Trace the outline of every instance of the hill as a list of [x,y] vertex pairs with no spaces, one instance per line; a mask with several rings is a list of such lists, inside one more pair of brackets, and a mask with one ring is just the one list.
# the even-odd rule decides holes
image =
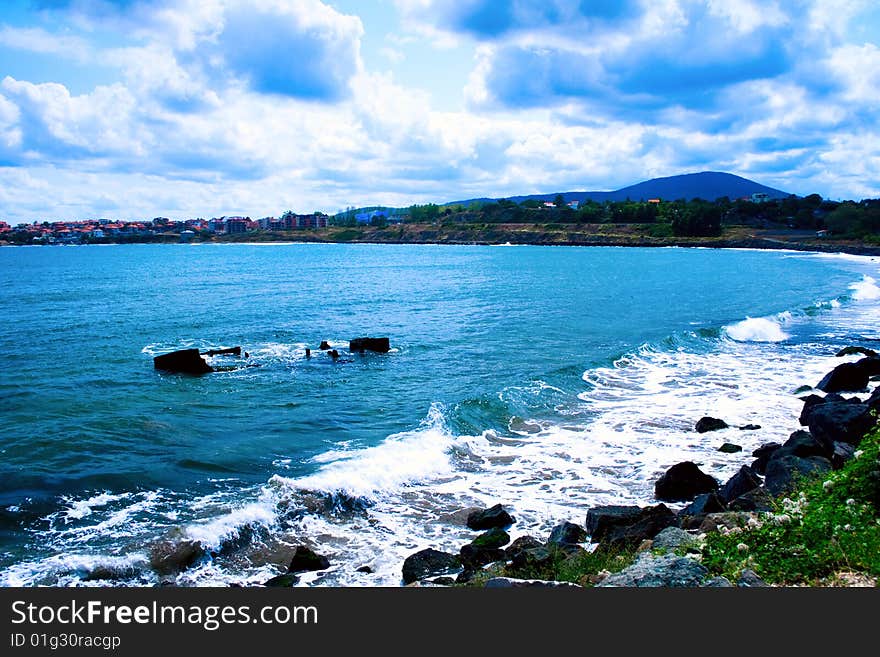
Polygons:
[[[632,185],[613,191],[581,191],[559,192],[508,197],[517,204],[527,200],[553,201],[561,193],[567,202],[592,200],[598,202],[631,200],[635,201],[656,198],[668,200],[701,198],[707,200],[713,200],[726,196],[732,199],[751,196],[756,193],[765,193],[772,199],[789,197],[789,193],[765,186],[740,176],[722,172],[700,172],[653,179]],[[455,202],[446,205],[465,204],[482,201],[497,200],[482,198]]]

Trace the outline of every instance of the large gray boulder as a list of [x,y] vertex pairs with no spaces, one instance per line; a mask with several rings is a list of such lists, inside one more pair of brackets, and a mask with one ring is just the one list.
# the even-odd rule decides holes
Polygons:
[[799,480],[813,477],[832,470],[832,465],[829,459],[817,456],[813,456],[804,458],[795,456],[784,456],[772,459],[767,466],[764,485],[768,492],[774,496],[778,496],[791,491],[797,486]]
[[596,586],[601,587],[637,587],[684,588],[701,586],[708,576],[708,570],[694,559],[668,554],[660,556],[655,556],[648,552],[643,552],[634,564],[616,574],[610,575]]

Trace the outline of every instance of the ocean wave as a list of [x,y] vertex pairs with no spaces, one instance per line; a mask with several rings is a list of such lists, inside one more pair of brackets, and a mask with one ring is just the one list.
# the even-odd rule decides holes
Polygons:
[[333,460],[323,465],[315,474],[296,479],[285,478],[278,475],[273,476],[270,483],[298,491],[316,491],[330,493],[342,492],[354,498],[374,499],[379,494],[397,490],[402,486],[450,474],[453,470],[450,454],[455,438],[448,430],[444,416],[444,406],[434,403],[418,429],[391,435],[378,445],[351,452],[339,452],[333,455]]
[[880,287],[878,287],[876,279],[865,274],[861,280],[850,285],[849,288],[852,292],[852,298],[857,301],[864,301],[880,299]]
[[782,342],[792,337],[783,330],[780,322],[769,318],[754,318],[748,317],[744,320],[724,327],[725,334],[735,341],[742,342]]

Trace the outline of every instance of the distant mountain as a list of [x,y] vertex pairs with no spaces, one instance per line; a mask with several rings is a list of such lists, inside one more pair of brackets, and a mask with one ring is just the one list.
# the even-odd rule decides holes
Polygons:
[[[654,179],[635,184],[615,191],[583,191],[561,192],[567,202],[591,200],[599,202],[632,200],[636,201],[654,198],[669,200],[702,198],[711,201],[726,196],[732,199],[747,197],[757,193],[767,194],[769,198],[787,198],[790,194],[780,190],[768,187],[736,175],[720,172],[701,172]],[[551,193],[508,197],[511,201],[519,203],[526,200],[553,201],[560,192]],[[489,201],[498,199],[481,198],[455,202],[446,205],[466,204],[478,201]]]

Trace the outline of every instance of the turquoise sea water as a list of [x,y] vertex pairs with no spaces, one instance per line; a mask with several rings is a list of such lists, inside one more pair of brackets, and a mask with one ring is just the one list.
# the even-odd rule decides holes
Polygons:
[[[148,566],[150,547],[160,541],[199,540],[210,553],[174,580],[181,585],[258,584],[279,572],[291,545],[306,542],[331,558],[331,570],[305,578],[303,584],[350,585],[397,584],[403,557],[423,547],[455,549],[471,537],[450,515],[463,507],[504,502],[518,518],[514,534],[544,532],[561,519],[580,522],[591,504],[650,501],[653,481],[669,464],[691,457],[721,478],[743,462],[714,450],[726,439],[750,449],[794,431],[799,405],[793,389],[819,380],[843,345],[876,341],[880,291],[873,283],[879,264],[871,259],[777,252],[689,249],[275,244],[0,248],[0,350],[6,359],[0,377],[0,579],[4,585],[155,584],[163,579]],[[216,348],[239,345],[249,352],[251,366],[196,378],[159,373],[152,368],[152,356],[185,347]],[[699,437],[692,424],[706,413],[763,430]],[[347,355],[348,340],[361,336],[389,336],[393,348],[390,354]],[[336,363],[316,349],[323,339],[344,353]],[[114,575],[118,579],[93,579],[97,568]],[[218,358],[215,364],[244,365],[245,361]]]

